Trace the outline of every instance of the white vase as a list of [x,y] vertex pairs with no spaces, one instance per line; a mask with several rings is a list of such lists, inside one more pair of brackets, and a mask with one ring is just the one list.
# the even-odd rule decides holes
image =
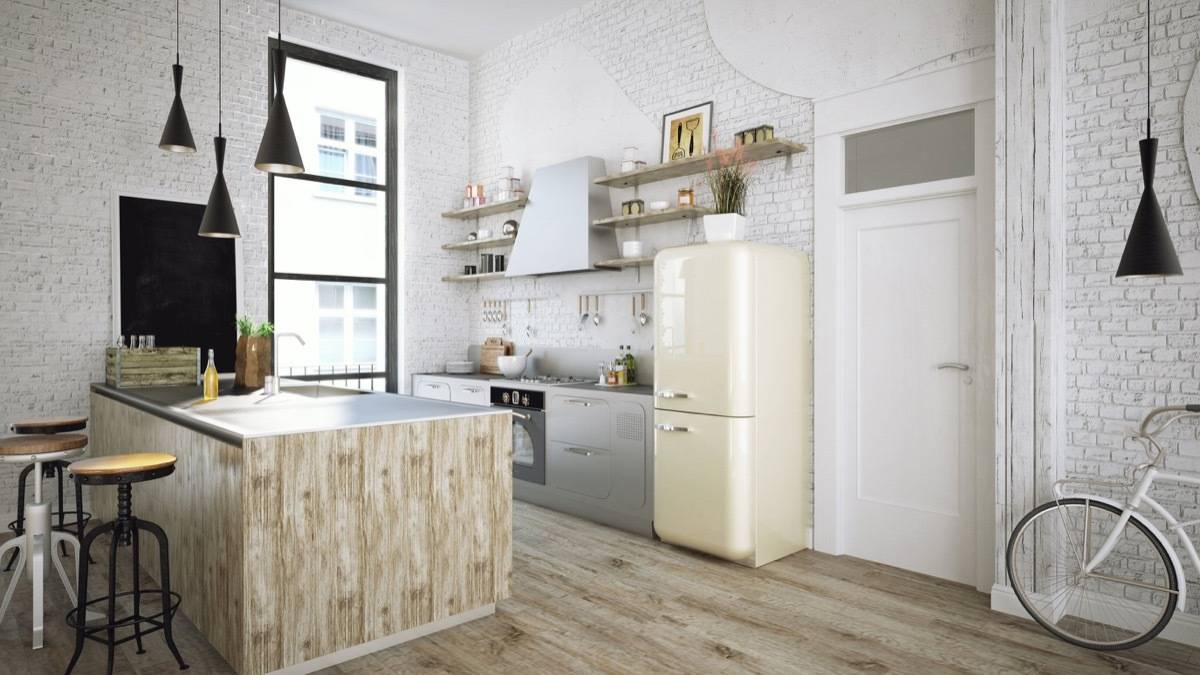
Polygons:
[[742,240],[745,236],[746,218],[736,213],[723,213],[703,216],[703,223],[707,242],[711,242]]

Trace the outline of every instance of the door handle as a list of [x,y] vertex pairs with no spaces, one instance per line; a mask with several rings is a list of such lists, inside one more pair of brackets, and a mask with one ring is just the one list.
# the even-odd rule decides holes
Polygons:
[[688,427],[669,424],[656,424],[655,429],[666,432],[687,432],[691,430]]
[[660,390],[656,395],[661,398],[668,399],[683,399],[690,398],[688,394],[681,392],[677,392],[669,390]]
[[587,456],[589,457],[596,454],[594,451],[582,448],[574,447],[565,447],[564,451],[583,456]]
[[966,364],[958,362],[945,362],[943,363],[939,363],[936,367],[938,370],[951,369],[962,371],[970,371],[970,366]]
[[513,416],[519,419],[527,421],[530,420],[530,416],[526,414],[515,411],[510,411]]

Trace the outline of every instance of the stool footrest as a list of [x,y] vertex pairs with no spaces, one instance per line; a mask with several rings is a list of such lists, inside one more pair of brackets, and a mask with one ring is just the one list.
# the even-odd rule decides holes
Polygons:
[[[66,520],[60,525],[56,522],[52,522],[51,526],[53,530],[67,531],[72,534],[77,534],[80,523],[76,520]],[[76,511],[72,508],[71,510],[49,511],[52,521],[56,521],[59,516],[76,518]],[[13,520],[8,523],[8,529],[19,535],[24,533],[22,520]],[[92,520],[92,513],[84,511],[82,514],[82,520],[85,527]]]
[[[104,596],[89,600],[85,606],[84,623],[85,637],[92,637],[92,633],[134,626],[139,623],[150,623],[153,627],[150,632],[161,629],[163,625],[162,619],[168,615],[173,616],[181,602],[181,596],[175,592],[170,592],[171,602],[169,607],[152,614],[130,614],[116,618],[112,623],[87,625],[86,620],[86,609],[92,605],[109,602],[109,596]],[[78,606],[68,612],[66,616],[66,623],[73,628],[78,628]],[[161,589],[140,590],[141,596],[147,596],[151,599],[161,598],[162,593]],[[128,591],[115,594],[117,598],[134,596],[134,591]],[[146,635],[148,631],[142,631],[142,636]]]

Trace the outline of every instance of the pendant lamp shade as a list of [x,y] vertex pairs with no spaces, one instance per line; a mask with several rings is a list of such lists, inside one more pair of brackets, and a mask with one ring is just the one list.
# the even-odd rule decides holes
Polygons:
[[255,161],[255,167],[268,173],[285,174],[298,174],[305,170],[283,92],[286,58],[283,49],[276,48],[273,55],[274,69],[275,94],[269,108],[268,119]]
[[1139,141],[1144,188],[1116,275],[1117,278],[1132,277],[1177,276],[1183,273],[1153,187],[1158,138],[1147,138]]
[[223,136],[214,137],[217,171],[198,233],[201,236],[217,238],[240,238],[240,231],[223,172],[223,168],[226,140]]
[[1143,177],[1143,190],[1116,274],[1116,278],[1136,278],[1178,276],[1182,274],[1182,269],[1153,186],[1158,144],[1158,139],[1153,137],[1151,131],[1150,83],[1151,25],[1150,0],[1146,0],[1146,28],[1147,50],[1146,54],[1147,102],[1146,137],[1139,142],[1140,159]]
[[176,62],[172,67],[174,86],[174,98],[159,143],[159,148],[166,151],[180,153],[193,153],[197,151],[181,96],[183,69],[179,62],[179,7],[177,1],[177,28],[176,35],[177,41]]

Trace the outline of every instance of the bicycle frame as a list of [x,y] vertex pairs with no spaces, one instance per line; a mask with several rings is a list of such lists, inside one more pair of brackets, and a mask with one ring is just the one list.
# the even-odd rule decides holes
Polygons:
[[[1191,538],[1184,530],[1190,526],[1200,524],[1200,519],[1181,522],[1148,494],[1155,483],[1159,481],[1200,487],[1200,477],[1164,472],[1160,466],[1164,453],[1161,447],[1155,442],[1154,437],[1177,420],[1198,414],[1195,406],[1175,406],[1155,409],[1149,413],[1140,426],[1137,437],[1147,443],[1147,453],[1153,448],[1156,452],[1151,457],[1151,461],[1137,468],[1145,470],[1145,474],[1133,484],[1132,493],[1111,533],[1107,535],[1097,552],[1083,566],[1082,573],[1087,576],[1137,586],[1143,586],[1151,590],[1167,591],[1152,585],[1136,583],[1131,580],[1111,577],[1094,571],[1114,550],[1124,529],[1135,513],[1143,517],[1139,509],[1144,504],[1165,520],[1169,530],[1177,535],[1195,570],[1200,575],[1200,556]],[[1157,414],[1174,413],[1176,414],[1153,430],[1148,429],[1150,422]],[[1063,485],[1074,482],[1085,484],[1089,481],[1067,479],[1056,483],[1054,488],[1057,500],[1064,497]],[[1085,556],[1090,548],[1088,540],[1090,529],[1085,522],[1082,548]],[[1108,499],[1073,493],[1072,496],[1112,503]],[[1174,547],[1168,539],[1162,543],[1174,557]],[[1180,566],[1180,592],[1187,588]],[[1177,612],[1184,609],[1182,601],[1177,607]]]

